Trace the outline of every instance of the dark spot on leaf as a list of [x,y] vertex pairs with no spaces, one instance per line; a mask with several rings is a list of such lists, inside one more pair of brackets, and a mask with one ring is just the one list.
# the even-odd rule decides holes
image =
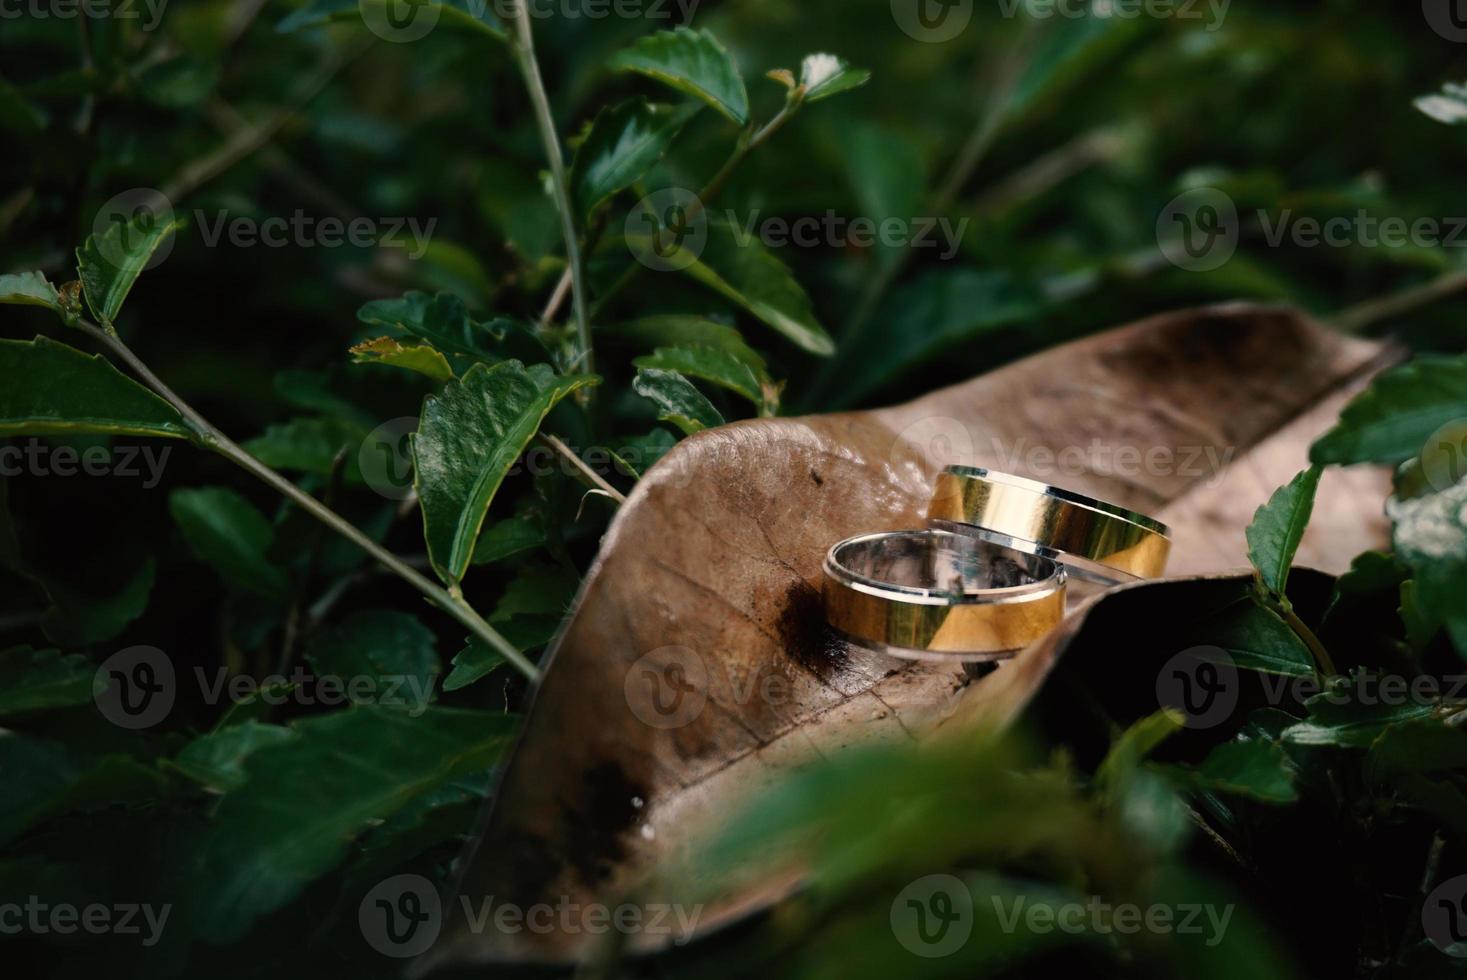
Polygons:
[[777,627],[789,656],[818,677],[824,678],[849,666],[850,660],[845,641],[826,623],[821,593],[802,582],[790,588]]
[[577,828],[577,832],[564,836],[572,848],[565,856],[584,882],[592,884],[605,880],[617,864],[626,858],[628,849],[625,837],[645,810],[649,791],[630,777],[621,766],[613,762],[603,762],[589,769],[583,777],[581,797],[574,806],[566,806],[563,818]]
[[815,485],[819,486],[823,486],[825,481],[818,471],[811,470],[810,476]]

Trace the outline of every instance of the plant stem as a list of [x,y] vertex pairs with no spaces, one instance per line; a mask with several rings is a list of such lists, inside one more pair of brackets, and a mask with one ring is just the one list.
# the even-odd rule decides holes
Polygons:
[[1270,600],[1269,605],[1278,614],[1309,649],[1319,671],[1326,676],[1335,676],[1337,672],[1329,653],[1315,634],[1298,616],[1287,601]]
[[536,438],[561,455],[574,466],[582,478],[590,487],[605,494],[619,505],[626,502],[626,496],[617,490],[580,458],[578,454],[557,437],[551,434],[539,433]]
[[577,329],[578,349],[572,362],[579,371],[594,372],[594,357],[587,305],[583,263],[572,206],[563,154],[543,80],[535,54],[530,19],[524,5],[525,0],[516,0],[514,7],[515,34],[511,41],[518,65],[528,90],[551,170],[553,192],[560,212],[571,281],[573,310]]
[[[746,134],[725,163],[704,188],[697,194],[695,202],[688,210],[687,221],[692,221],[706,211],[707,204],[720,193],[733,174],[746,159],[788,123],[804,102],[796,97],[788,101],[778,114],[757,131],[745,130]],[[613,298],[618,295],[639,276],[645,267],[639,264],[632,264],[597,300],[591,313],[598,315]]]
[[214,426],[174,392],[146,366],[116,334],[82,318],[74,324],[105,346],[121,360],[151,389],[175,408],[197,435],[202,445],[222,455],[283,495],[343,537],[353,542],[386,569],[413,586],[434,604],[457,620],[475,636],[517,668],[531,681],[539,680],[539,672],[529,660],[481,617],[461,596],[455,596],[404,562],[318,500],[254,457]]

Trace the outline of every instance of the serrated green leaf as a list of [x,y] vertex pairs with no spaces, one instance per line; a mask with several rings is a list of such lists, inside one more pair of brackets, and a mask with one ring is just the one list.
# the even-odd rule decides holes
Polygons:
[[1309,713],[1308,718],[1289,727],[1281,734],[1284,741],[1296,744],[1359,748],[1367,747],[1391,726],[1431,717],[1434,709],[1431,704],[1408,700],[1402,703],[1388,703],[1385,699],[1352,697],[1354,679],[1341,677],[1332,680],[1342,688],[1338,692],[1332,688],[1310,698],[1306,703]]
[[119,373],[106,358],[90,355],[42,336],[30,341],[0,340],[0,375],[7,379],[0,387],[0,435],[65,435],[81,433],[104,433],[189,439],[194,436],[177,411],[149,390]]
[[433,708],[416,717],[398,710],[373,706],[356,706],[292,724],[296,737],[255,752],[244,761],[244,784],[222,797],[204,840],[186,843],[193,893],[186,912],[190,927],[205,940],[228,944],[248,934],[257,919],[294,899],[309,882],[340,864],[352,839],[374,823],[390,817],[417,797],[458,777],[494,765],[510,743],[517,720],[507,715]]
[[680,27],[643,37],[611,59],[607,66],[613,70],[634,72],[657,80],[679,91],[700,99],[739,125],[746,125],[749,117],[748,97],[743,81],[731,56],[709,32]]
[[871,77],[869,70],[853,68],[841,58],[830,54],[818,53],[807,56],[802,63],[800,73],[800,83],[805,91],[804,98],[806,102],[817,102],[864,85]]
[[1399,464],[1422,453],[1428,439],[1442,426],[1467,417],[1467,357],[1426,356],[1381,374],[1343,410],[1338,425],[1313,445],[1310,460],[1317,465],[1372,463]]
[[1166,771],[1187,785],[1201,791],[1245,796],[1269,803],[1282,804],[1294,802],[1300,796],[1296,787],[1297,770],[1283,746],[1273,740],[1265,738],[1239,738],[1218,746],[1196,767],[1167,767]]
[[366,341],[351,348],[350,352],[355,363],[380,363],[405,369],[424,375],[437,382],[443,382],[452,378],[454,373],[445,356],[430,344],[403,345],[398,339],[384,337]]
[[1250,587],[1241,591],[1238,598],[1198,622],[1188,639],[1193,644],[1218,646],[1226,650],[1236,666],[1269,674],[1297,677],[1310,677],[1316,672],[1311,653],[1299,637],[1278,614],[1261,604]]
[[1246,532],[1250,561],[1265,585],[1276,594],[1284,595],[1293,560],[1311,517],[1322,470],[1316,466],[1299,473],[1291,482],[1275,491],[1268,502],[1257,510]]
[[0,729],[0,772],[5,773],[5,792],[0,795],[0,846],[7,843],[39,821],[55,813],[103,807],[158,797],[166,790],[167,780],[154,768],[125,755],[90,756],[75,751],[60,743]]
[[760,381],[746,365],[731,355],[712,347],[674,347],[657,349],[652,355],[636,358],[633,363],[637,369],[659,369],[710,382],[742,396],[758,407],[765,405],[765,391]]
[[702,317],[677,314],[650,316],[596,328],[598,332],[621,338],[645,348],[696,346],[712,347],[729,354],[748,366],[757,376],[766,377],[768,372],[765,357],[746,343],[741,333],[734,327]]
[[602,110],[595,119],[588,135],[577,151],[570,175],[570,183],[577,214],[582,219],[588,218],[599,206],[643,177],[663,157],[682,128],[701,108],[696,102],[677,106],[657,105],[639,97]]
[[214,568],[229,585],[266,598],[279,599],[287,592],[287,575],[267,558],[274,535],[272,526],[256,508],[236,492],[226,488],[177,489],[170,495],[169,509],[195,557]]
[[430,558],[436,570],[449,582],[457,582],[467,570],[487,512],[506,474],[537,432],[546,415],[562,399],[582,387],[598,383],[600,379],[585,375],[557,376],[547,365],[524,366],[516,360],[491,365],[475,365],[458,381],[447,384],[441,394],[427,399],[413,445],[416,479]]
[[[398,611],[367,611],[352,614],[339,625],[323,631],[313,638],[305,656],[318,675],[340,678],[345,682],[347,695],[359,703],[382,705],[420,711],[432,701],[434,683],[441,669],[434,635],[413,616]],[[372,684],[359,686],[359,678],[371,679]]]
[[[563,613],[526,613],[511,615],[505,613],[506,606],[503,601],[493,620],[496,627],[510,644],[523,653],[530,655],[547,646],[553,639],[563,619]],[[443,684],[444,692],[460,690],[491,674],[506,663],[502,656],[476,639],[470,638],[466,646],[452,661],[453,667]]]
[[1459,653],[1467,658],[1467,602],[1462,601],[1467,592],[1467,481],[1438,493],[1408,500],[1393,498],[1387,503],[1387,512],[1394,524],[1393,536],[1396,554],[1412,569],[1417,618],[1420,623],[1439,623],[1447,629]]
[[105,325],[112,324],[136,281],[165,241],[185,224],[181,219],[163,221],[150,212],[144,211],[131,221],[113,223],[100,235],[89,236],[86,242],[76,253],[78,272],[88,306],[99,321]]
[[1467,771],[1467,733],[1433,718],[1392,725],[1371,743],[1366,761],[1366,773],[1372,781],[1378,783],[1401,775]]
[[470,316],[464,302],[452,293],[442,292],[432,295],[414,291],[396,299],[374,301],[362,306],[357,317],[362,323],[387,329],[399,335],[424,341],[449,357],[459,375],[476,363],[493,363],[512,358],[531,361],[549,358],[546,348],[529,330],[514,321],[502,318],[484,322],[477,321]]
[[0,304],[15,305],[33,305],[48,308],[59,312],[61,308],[60,297],[55,287],[38,270],[20,273],[0,275]]
[[633,383],[633,391],[654,403],[659,408],[659,420],[671,422],[688,435],[725,424],[722,416],[707,398],[683,376],[676,371],[657,369],[643,369],[638,371]]
[[[794,278],[791,270],[753,235],[748,236],[722,219],[710,219],[707,223],[707,239],[700,251],[693,252],[679,240],[676,250],[663,257],[669,264],[736,304],[804,349],[819,356],[828,356],[835,351],[834,341],[815,317],[809,296]],[[652,236],[638,231],[628,231],[626,238],[634,254],[646,254],[653,246]]]
[[19,646],[0,651],[0,717],[88,703],[93,698],[93,683],[98,669],[88,658],[78,654],[63,655],[56,649],[36,650],[29,646]]
[[154,584],[156,564],[152,556],[147,556],[119,588],[107,595],[92,595],[73,587],[53,574],[35,572],[34,579],[45,591],[53,604],[39,624],[49,641],[67,647],[83,647],[105,642],[114,638],[146,611]]
[[176,757],[162,763],[203,786],[217,792],[226,792],[238,789],[246,780],[244,763],[257,751],[282,744],[297,737],[297,732],[290,728],[247,720],[201,736],[188,744]]
[[570,606],[579,586],[579,579],[562,566],[542,563],[529,565],[519,571],[510,582],[490,616],[490,622],[499,623],[526,616],[545,616],[560,621]]
[[348,482],[358,484],[362,482],[357,450],[364,437],[360,431],[336,419],[295,419],[288,422],[268,428],[264,434],[243,444],[246,451],[273,469],[327,476],[334,473],[337,455],[345,451],[341,474]]

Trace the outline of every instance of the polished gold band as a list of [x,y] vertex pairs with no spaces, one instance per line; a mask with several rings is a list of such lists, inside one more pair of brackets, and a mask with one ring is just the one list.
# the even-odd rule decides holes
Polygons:
[[1079,576],[1111,584],[1162,575],[1171,547],[1166,525],[1126,509],[1031,480],[972,467],[953,466],[939,475],[928,514],[929,523],[1060,562]]
[[1029,645],[1058,625],[1064,614],[1066,587],[1064,569],[1053,561],[943,529],[869,534],[842,541],[828,552],[824,567],[824,592],[827,620],[858,644],[897,655],[925,659],[997,659]]

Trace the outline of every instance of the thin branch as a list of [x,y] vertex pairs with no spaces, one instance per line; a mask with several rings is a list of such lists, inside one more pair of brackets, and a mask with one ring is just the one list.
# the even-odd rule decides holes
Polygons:
[[572,463],[588,484],[595,490],[606,495],[620,505],[626,502],[626,496],[618,491],[599,474],[582,460],[571,448],[554,435],[540,433],[537,438]]
[[386,569],[410,584],[442,610],[455,618],[476,637],[502,656],[533,681],[538,680],[539,671],[523,654],[490,625],[459,595],[449,592],[407,564],[315,498],[254,457],[214,426],[174,392],[147,367],[116,334],[82,318],[74,325],[103,345],[125,363],[149,387],[177,410],[204,446],[222,455],[286,497],[340,535],[358,546]]
[[1459,270],[1446,273],[1431,281],[1395,294],[1366,301],[1346,308],[1333,316],[1332,321],[1337,328],[1347,333],[1357,334],[1382,321],[1414,312],[1418,309],[1451,297],[1467,289],[1467,270]]
[[513,18],[516,30],[511,44],[527,88],[550,166],[553,192],[560,212],[571,282],[573,310],[577,328],[578,350],[573,359],[585,372],[594,372],[594,361],[583,264],[562,149],[543,80],[535,54],[530,18],[522,0],[515,0]]

